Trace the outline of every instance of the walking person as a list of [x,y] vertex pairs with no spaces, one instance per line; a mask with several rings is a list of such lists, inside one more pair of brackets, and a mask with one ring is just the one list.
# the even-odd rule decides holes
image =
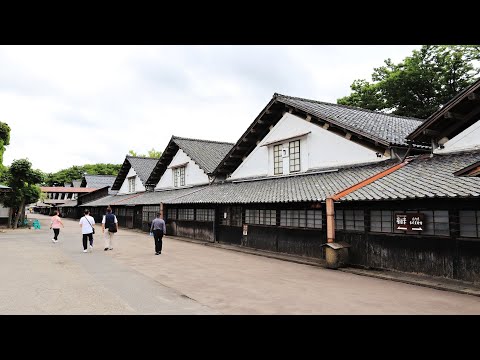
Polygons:
[[92,250],[93,252],[93,235],[95,231],[93,226],[95,223],[95,221],[93,217],[89,215],[90,213],[88,209],[84,209],[84,215],[80,220],[79,224],[82,229],[82,233],[83,251],[85,254],[87,251],[87,241],[88,239],[90,243],[89,247],[91,252]]
[[160,218],[160,212],[155,215],[157,216],[152,222],[150,231],[153,232],[154,239],[155,243],[155,255],[157,255],[161,254],[163,242],[162,241],[163,236],[166,234],[166,227],[165,222],[164,220]]
[[51,220],[50,229],[53,229],[54,234],[54,238],[52,240],[53,243],[57,243],[58,241],[58,237],[60,230],[60,226],[63,227],[64,227],[64,225],[59,215],[59,211],[57,210],[55,210],[54,215]]
[[103,217],[102,222],[102,231],[104,234],[105,246],[104,251],[113,250],[113,239],[115,234],[118,230],[118,221],[115,215],[112,213],[112,209],[108,206],[106,213]]

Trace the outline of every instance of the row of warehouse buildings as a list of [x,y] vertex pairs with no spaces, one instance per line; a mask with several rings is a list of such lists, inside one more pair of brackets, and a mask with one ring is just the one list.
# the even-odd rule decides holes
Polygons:
[[161,213],[167,224],[167,235],[180,236],[211,242],[218,242],[314,258],[325,258],[325,243],[331,248],[348,246],[350,265],[420,273],[475,282],[480,281],[480,147],[475,146],[480,143],[480,81],[477,81],[448,102],[426,120],[398,116],[335,104],[275,94],[235,144],[173,136],[159,159],[127,156],[117,176],[110,179],[110,183],[95,188],[58,206],[66,216],[78,218],[86,207],[99,222],[107,206],[111,206],[121,227],[147,230],[157,211]]

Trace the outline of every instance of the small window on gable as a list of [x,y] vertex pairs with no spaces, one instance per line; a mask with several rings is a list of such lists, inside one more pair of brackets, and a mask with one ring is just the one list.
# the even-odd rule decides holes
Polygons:
[[283,174],[283,166],[282,149],[282,145],[275,145],[273,149],[274,153],[274,175]]
[[185,166],[184,166],[177,168],[173,169],[173,173],[174,187],[185,186]]
[[135,192],[135,184],[136,176],[133,176],[128,178],[128,183],[129,193]]
[[290,173],[300,171],[300,140],[295,140],[297,141],[293,141],[289,142],[289,167]]

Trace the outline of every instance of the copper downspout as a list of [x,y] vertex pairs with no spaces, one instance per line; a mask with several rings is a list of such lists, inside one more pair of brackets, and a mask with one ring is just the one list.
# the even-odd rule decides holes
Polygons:
[[327,227],[327,242],[330,243],[335,242],[335,227],[334,206],[334,200],[331,198],[327,198],[326,201],[326,205]]
[[411,160],[406,160],[366,179],[335,194],[331,196],[326,199],[327,230],[327,242],[331,243],[335,242],[335,220],[334,201],[338,201],[343,197],[377,180],[394,172],[408,164]]

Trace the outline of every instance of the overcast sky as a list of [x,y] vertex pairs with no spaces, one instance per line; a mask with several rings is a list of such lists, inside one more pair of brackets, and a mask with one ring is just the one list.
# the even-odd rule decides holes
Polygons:
[[4,154],[4,165],[10,165],[13,159],[29,158],[34,168],[47,172],[54,172],[75,165],[102,163],[122,164],[129,149],[145,154],[152,148],[163,151],[172,135],[184,137],[230,142],[236,142],[276,92],[287,95],[335,103],[338,98],[350,94],[350,85],[357,78],[369,79],[374,67],[383,66],[383,61],[389,57],[397,63],[421,46],[259,46],[78,46],[0,46],[0,121],[5,122],[11,127],[11,141]]

